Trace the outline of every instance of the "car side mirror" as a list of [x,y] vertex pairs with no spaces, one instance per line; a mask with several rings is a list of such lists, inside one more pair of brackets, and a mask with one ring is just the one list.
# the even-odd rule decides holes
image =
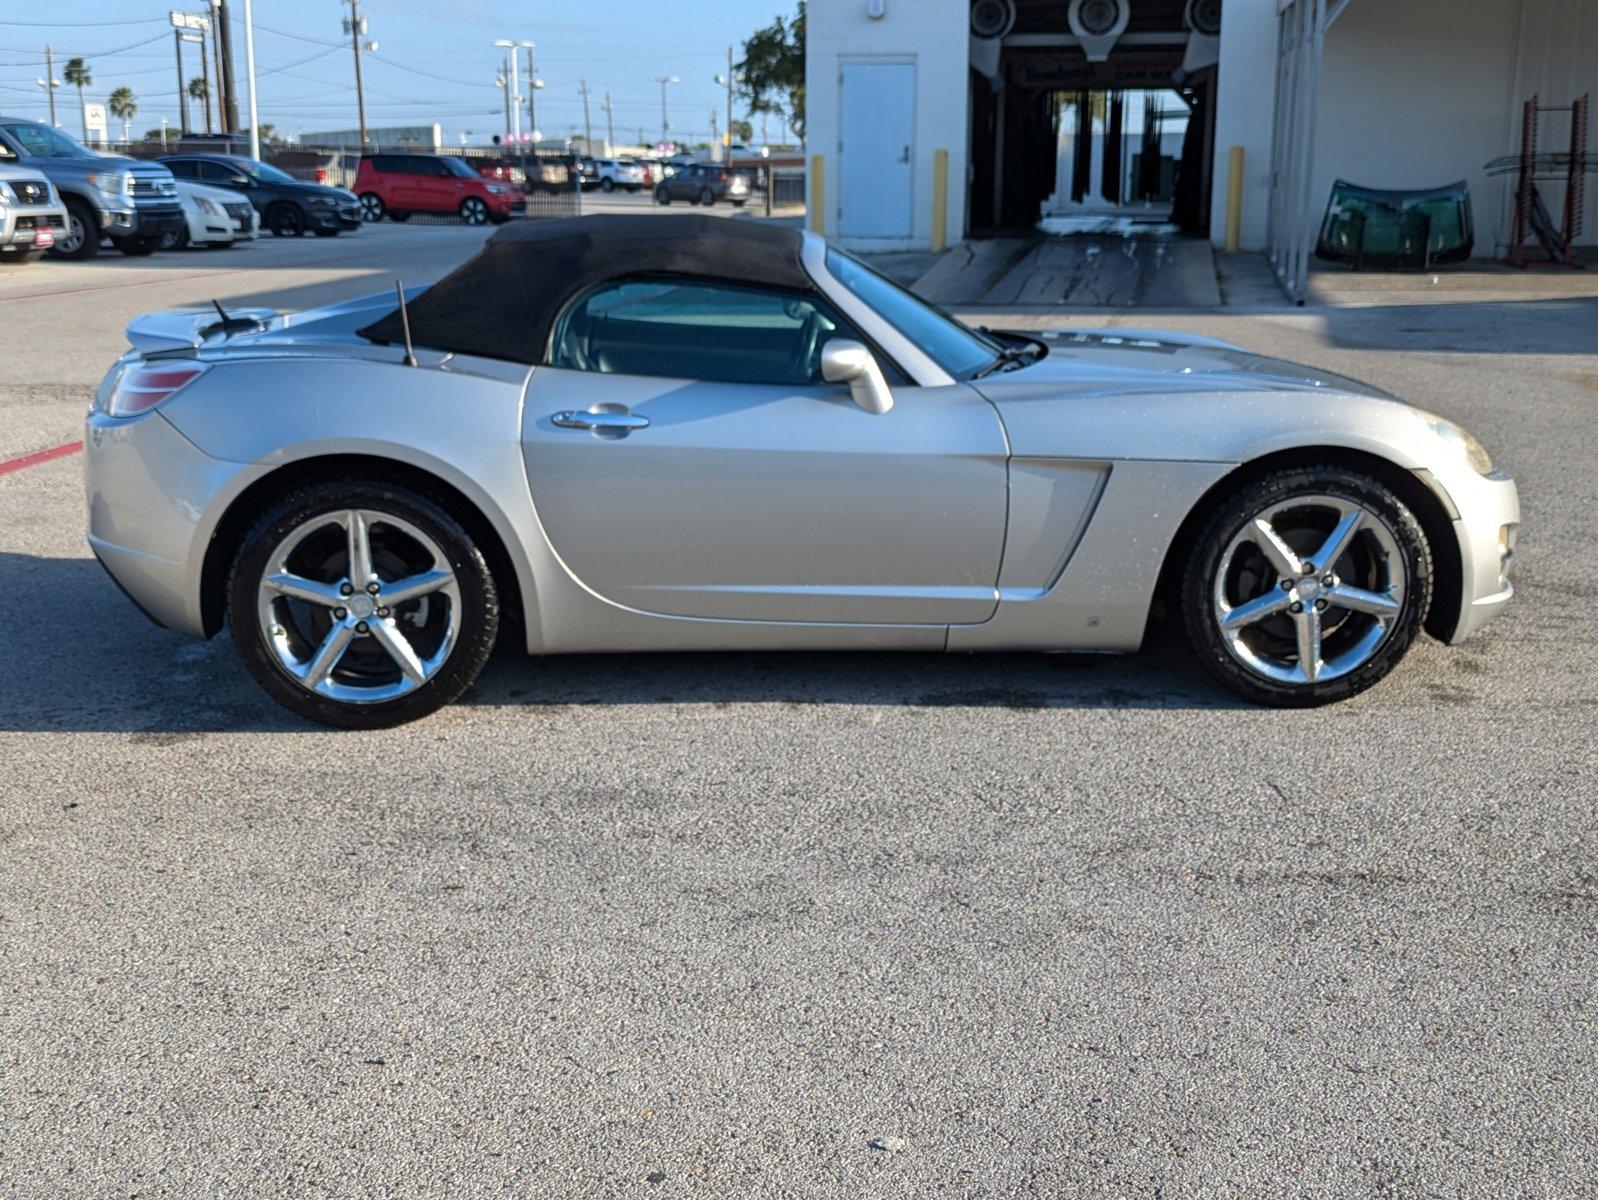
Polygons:
[[893,397],[880,368],[870,350],[859,342],[847,339],[833,339],[824,345],[821,356],[821,371],[823,379],[830,383],[848,383],[854,404],[868,413],[885,414],[893,405]]

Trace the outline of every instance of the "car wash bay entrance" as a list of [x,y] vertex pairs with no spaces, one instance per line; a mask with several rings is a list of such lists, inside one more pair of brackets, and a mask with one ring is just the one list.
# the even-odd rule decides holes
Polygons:
[[[1019,0],[993,6],[994,24],[983,27],[974,11],[971,85],[969,228],[973,235],[1027,231],[1064,232],[1103,230],[1107,221],[1161,227],[1170,232],[1207,234],[1214,158],[1213,103],[1218,39],[1192,27],[1218,29],[1219,6],[1178,0],[1144,0],[1124,8],[1110,0],[1077,6],[1074,26],[1069,5],[1052,0]],[[1096,7],[1101,7],[1113,39],[1078,36]],[[1008,25],[1000,37],[978,35]]]

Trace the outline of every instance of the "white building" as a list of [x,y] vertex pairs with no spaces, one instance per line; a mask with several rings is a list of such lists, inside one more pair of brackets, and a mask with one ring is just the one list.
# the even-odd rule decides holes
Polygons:
[[[1047,213],[1163,211],[1181,225],[1224,245],[1231,212],[1242,248],[1268,251],[1290,289],[1315,238],[1334,180],[1390,189],[1418,189],[1466,181],[1473,202],[1476,256],[1503,254],[1512,232],[1514,177],[1488,175],[1486,163],[1519,150],[1522,104],[1536,94],[1544,105],[1565,105],[1598,89],[1598,0],[808,0],[807,109],[812,226],[859,248],[927,248],[983,231],[1029,228]],[[1141,135],[1127,97],[1157,91],[1187,111],[1175,194],[1144,200],[1127,191],[1128,163]],[[1555,112],[1542,121],[1542,149],[1569,146],[1569,116]],[[1584,242],[1598,241],[1598,176],[1589,176]],[[1563,205],[1562,184],[1538,184],[1552,213]],[[1229,188],[1233,147],[1242,150],[1241,188]],[[1061,186],[1076,175],[1085,181],[1067,195]],[[1110,145],[1123,145],[1120,159],[1104,158]]]

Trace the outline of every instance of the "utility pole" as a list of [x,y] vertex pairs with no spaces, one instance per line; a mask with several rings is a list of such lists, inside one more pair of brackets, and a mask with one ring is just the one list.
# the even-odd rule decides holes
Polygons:
[[589,104],[590,91],[585,78],[580,78],[579,93],[582,99],[583,109],[583,122],[585,146],[585,153],[592,154],[590,113]]
[[603,109],[606,119],[606,130],[607,136],[605,150],[605,155],[608,156],[614,152],[614,145],[615,139],[613,121],[613,106],[610,94],[607,90],[604,97]]
[[723,161],[730,163],[734,138],[733,111],[735,78],[734,73],[734,51],[730,45],[727,50],[726,95],[726,149]]
[[667,101],[667,91],[668,85],[681,82],[679,77],[673,75],[653,76],[654,81],[660,85],[661,91],[661,143],[666,143],[669,139],[670,130]]
[[504,141],[508,145],[510,141],[511,131],[510,82],[503,70],[496,79],[495,84],[502,90],[504,105]]
[[718,127],[717,110],[713,107],[709,111],[710,133],[710,139],[713,151],[712,160],[726,161],[719,156],[720,139]]
[[[207,135],[213,134],[213,128],[211,110],[211,87],[207,59],[208,59],[206,41],[202,33],[197,39],[201,55],[202,69],[202,82],[205,94],[203,100],[205,120],[205,131]],[[220,120],[221,112],[221,97],[218,95],[218,115]]]
[[521,141],[520,118],[521,106],[520,83],[520,69],[517,61],[516,50],[522,43],[511,39],[495,39],[494,46],[505,49],[506,76],[509,82],[509,98],[511,118],[511,128],[510,133],[512,141],[519,146]]
[[[181,136],[186,137],[190,134],[189,111],[187,101],[187,91],[184,76],[181,47],[182,47],[182,29],[175,27],[173,32],[174,38],[177,78],[177,88]],[[52,94],[52,123],[54,123],[53,98]]]
[[[53,53],[48,43],[45,47],[46,71],[44,78],[36,81],[40,86],[44,87],[47,92],[49,104],[50,124],[54,128],[57,123],[56,116],[55,93],[56,88],[60,86],[60,82],[53,74]],[[180,68],[180,92],[181,90],[181,66]]]
[[[350,8],[350,16],[343,21],[344,31],[351,34],[357,96],[360,145],[364,148],[368,142],[361,68],[362,38],[367,30],[367,22],[358,15],[358,0],[347,0]],[[375,42],[364,47],[369,50],[375,49]],[[225,4],[225,0],[218,1]]]
[[231,46],[231,25],[228,8],[228,0],[215,0],[216,29],[218,36],[218,78],[222,88],[219,97],[218,110],[222,133],[236,133],[239,127],[237,97],[235,88]]
[[[227,88],[222,76],[222,64],[224,60],[224,28],[227,18],[221,10],[221,0],[208,0],[212,15],[209,25],[203,31],[212,34],[214,56],[218,66],[218,74],[216,95],[217,103],[217,124],[219,131],[227,133],[226,100]],[[207,106],[207,125],[209,133],[210,110]],[[202,55],[204,52],[204,43],[202,39]]]

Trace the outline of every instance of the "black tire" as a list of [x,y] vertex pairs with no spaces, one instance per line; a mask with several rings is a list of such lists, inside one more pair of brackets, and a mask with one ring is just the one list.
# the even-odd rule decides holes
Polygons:
[[186,249],[190,244],[191,238],[186,224],[175,231],[163,235],[160,241],[160,248],[164,251]]
[[95,258],[100,252],[100,226],[94,210],[83,201],[67,196],[64,203],[68,214],[68,233],[69,239],[75,225],[83,231],[81,243],[71,250],[62,248],[62,239],[48,252],[52,258],[79,261]]
[[748,201],[742,200],[731,200],[730,202],[735,208],[743,208]]
[[267,213],[267,225],[275,237],[296,238],[303,236],[308,224],[305,215],[298,205],[283,200],[271,206]]
[[[1186,636],[1199,662],[1230,691],[1248,701],[1274,707],[1312,707],[1344,700],[1378,683],[1400,662],[1422,629],[1432,599],[1434,572],[1431,549],[1417,518],[1395,493],[1375,478],[1345,468],[1327,464],[1279,471],[1243,484],[1218,500],[1190,550],[1181,577],[1179,602]],[[1288,682],[1270,678],[1246,665],[1229,648],[1213,610],[1217,579],[1227,547],[1256,515],[1297,497],[1327,496],[1356,503],[1380,519],[1403,560],[1404,586],[1400,607],[1370,655],[1346,673],[1316,682]],[[1332,564],[1316,564],[1312,575],[1354,569],[1353,548]],[[1318,532],[1304,532],[1302,547],[1287,540],[1297,554],[1307,557],[1317,543]],[[1358,619],[1358,614],[1345,614],[1333,604],[1334,618]],[[1283,616],[1267,619],[1291,623],[1294,618]],[[1271,632],[1265,622],[1259,623],[1262,636]]]
[[46,251],[29,249],[22,251],[0,254],[0,265],[22,265],[34,262],[43,257]]
[[318,228],[313,231],[315,236],[321,238],[332,238],[338,236],[341,230],[336,228]]
[[128,238],[112,238],[113,244],[122,254],[133,257],[142,257],[151,255],[159,248],[162,240],[161,236],[148,236]]
[[601,191],[608,194],[614,191],[616,186],[613,180],[608,177],[603,177],[599,184]]
[[[455,700],[473,683],[492,651],[500,620],[498,589],[482,553],[458,522],[433,499],[404,487],[373,480],[352,479],[309,484],[292,490],[264,511],[241,541],[232,566],[228,590],[228,618],[237,651],[253,677],[273,699],[304,718],[327,725],[356,729],[386,728],[418,719]],[[455,575],[461,598],[461,621],[453,650],[427,681],[396,699],[364,703],[339,700],[310,691],[288,673],[263,635],[257,609],[259,582],[275,547],[295,529],[319,515],[351,508],[374,510],[411,523],[439,545]]]
[[386,214],[389,220],[398,223],[403,223],[409,220],[412,215],[410,212],[401,212],[389,209]]
[[715,200],[713,193],[708,189],[702,189],[699,194],[698,199],[698,203],[702,206],[714,206]]
[[672,203],[669,191],[663,183],[655,189],[655,198],[658,203],[664,206],[668,206]]
[[380,196],[374,193],[362,193],[359,198],[362,220],[371,224],[382,220],[385,214],[393,216]]

